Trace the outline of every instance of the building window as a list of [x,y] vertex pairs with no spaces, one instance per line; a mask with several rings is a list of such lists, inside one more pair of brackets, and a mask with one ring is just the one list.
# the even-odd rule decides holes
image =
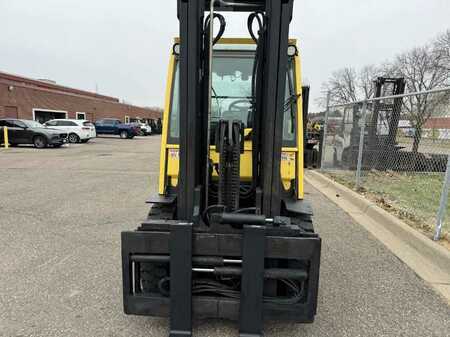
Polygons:
[[86,113],[84,112],[77,112],[76,115],[76,119],[79,120],[85,120],[86,118]]
[[124,118],[124,122],[126,123],[130,123],[130,117],[129,116],[125,116]]
[[33,119],[41,123],[42,124],[50,120],[55,119],[67,119],[68,117],[67,111],[63,111],[44,109],[36,108],[32,110],[33,115]]

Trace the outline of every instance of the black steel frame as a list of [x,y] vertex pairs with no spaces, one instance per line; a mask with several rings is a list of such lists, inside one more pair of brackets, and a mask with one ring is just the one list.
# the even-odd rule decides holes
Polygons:
[[[218,233],[193,230],[190,224],[181,224],[176,220],[162,220],[144,223],[138,231],[122,232],[123,295],[124,309],[126,314],[145,315],[166,317],[172,314],[178,317],[171,317],[171,331],[187,331],[190,326],[190,318],[221,318],[235,320],[254,322],[249,326],[261,328],[260,313],[256,309],[261,301],[260,281],[262,281],[261,270],[264,266],[264,259],[281,259],[287,261],[307,261],[308,284],[305,301],[294,305],[282,305],[270,303],[262,303],[262,316],[268,320],[282,320],[305,323],[313,321],[316,312],[320,261],[321,241],[317,234],[302,234],[297,230],[255,226],[245,227],[243,236],[240,230]],[[246,294],[239,300],[202,296],[192,296],[192,307],[190,300],[191,272],[192,260],[199,256],[237,258],[243,258],[242,290]],[[151,255],[170,256],[171,273],[178,278],[171,298],[141,293],[135,282],[139,272],[133,257],[137,255]],[[176,303],[179,307],[171,311],[172,305]],[[191,237],[192,247],[188,245]],[[192,317],[188,309],[192,308]]]
[[206,140],[204,134],[206,127],[204,123],[203,101],[201,96],[204,77],[202,60],[204,56],[202,52],[202,31],[205,6],[205,0],[178,0],[178,15],[180,26],[180,102],[180,136],[179,153],[180,157],[179,180],[177,195],[177,215],[179,219],[192,220],[195,206],[194,201],[196,200],[195,191],[205,180],[204,158],[205,158]]
[[[192,222],[194,207],[202,207],[205,188],[202,184],[206,179],[205,159],[206,155],[206,139],[205,132],[207,128],[205,121],[206,112],[201,96],[204,90],[202,84],[207,78],[204,60],[206,56],[203,49],[202,40],[202,29],[204,14],[210,2],[203,0],[178,0],[178,14],[180,25],[180,154],[179,183],[177,195],[177,203],[178,218]],[[282,127],[284,111],[283,107],[285,96],[285,81],[288,58],[287,51],[288,44],[289,26],[292,16],[293,0],[238,1],[218,2],[223,8],[227,8],[226,3],[234,4],[232,7],[238,10],[248,10],[255,7],[264,11],[268,19],[264,49],[267,53],[264,58],[261,97],[256,97],[256,101],[261,101],[260,126],[264,128],[264,133],[260,132],[261,181],[258,187],[262,192],[262,213],[268,216],[275,216],[280,214],[281,206],[281,185],[280,168],[282,141]],[[200,188],[200,205],[194,205],[194,188]]]
[[[402,98],[395,98],[393,104],[383,104],[379,101],[375,101],[371,121],[369,132],[369,143],[373,145],[378,144],[377,137],[377,131],[376,133],[378,122],[379,112],[387,110],[391,112],[389,123],[389,133],[386,145],[390,146],[394,145],[397,133],[400,116]],[[404,94],[406,83],[404,78],[397,78],[379,77],[374,81],[375,87],[375,97],[380,97],[383,95],[399,95]],[[391,92],[383,92],[384,86],[391,83],[392,87]]]
[[268,216],[280,215],[281,203],[281,178],[280,171],[282,140],[282,127],[284,111],[282,107],[285,99],[285,83],[288,58],[287,52],[288,44],[289,26],[292,15],[293,1],[267,0],[265,8],[266,14],[269,19],[268,23],[265,49],[266,53],[265,58],[262,97],[256,97],[256,100],[262,100],[262,126],[264,126],[264,133],[260,133],[261,137],[261,185],[263,196],[262,213]]

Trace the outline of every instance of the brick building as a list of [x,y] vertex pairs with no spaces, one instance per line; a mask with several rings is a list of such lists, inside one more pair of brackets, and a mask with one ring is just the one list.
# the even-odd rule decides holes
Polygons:
[[432,117],[428,119],[427,120],[424,125],[424,128],[427,129],[450,129],[450,117],[446,116],[444,117]]
[[62,86],[49,81],[36,80],[0,72],[0,117],[9,117],[23,119],[32,119],[44,122],[50,119],[57,118],[87,119],[93,121],[106,117],[117,118],[125,122],[130,118],[140,117],[141,118],[161,118],[160,112],[148,108],[144,108],[122,103],[116,98],[85,91]]

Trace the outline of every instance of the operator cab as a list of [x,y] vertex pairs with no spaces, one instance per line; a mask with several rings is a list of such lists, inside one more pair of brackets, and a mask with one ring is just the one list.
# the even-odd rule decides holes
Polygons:
[[[220,121],[239,121],[244,129],[244,151],[241,155],[240,179],[244,184],[252,179],[252,158],[251,154],[252,146],[251,136],[252,128],[252,113],[254,112],[255,98],[252,94],[252,88],[255,84],[254,73],[255,52],[256,46],[252,39],[221,38],[214,46],[212,69],[212,81],[210,131],[210,158],[216,165],[219,159],[215,152],[216,136],[216,129]],[[300,66],[296,44],[296,40],[290,39],[288,53],[288,68],[286,74],[283,127],[282,138],[281,171],[282,181],[285,192],[293,194],[299,199],[303,199],[303,138],[298,136],[303,134],[303,124],[301,91]],[[169,70],[170,81],[167,89],[170,94],[164,113],[164,121],[168,120],[168,124],[164,124],[163,141],[165,150],[161,157],[161,165],[163,169],[161,177],[159,193],[164,194],[170,193],[178,184],[178,153],[180,116],[179,101],[179,84],[178,39],[175,39]],[[213,172],[213,182],[217,176],[217,172]]]

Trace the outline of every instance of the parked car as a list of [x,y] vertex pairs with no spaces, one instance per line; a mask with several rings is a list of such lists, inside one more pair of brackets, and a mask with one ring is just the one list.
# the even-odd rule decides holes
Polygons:
[[67,133],[57,129],[48,128],[36,121],[30,120],[23,120],[8,118],[2,118],[0,121],[0,143],[4,142],[4,127],[8,127],[8,140],[11,146],[22,144],[32,144],[37,148],[44,148],[51,144],[54,147],[59,147],[67,142]]
[[150,125],[146,124],[148,123],[141,122],[139,124],[144,136],[150,135],[152,134],[152,130],[150,126]]
[[146,136],[147,134],[145,130],[144,132],[143,125],[142,127],[141,123],[137,122],[130,122],[130,126],[131,125],[135,127],[139,128],[138,136]]
[[132,118],[130,119],[131,123],[135,123],[140,127],[141,131],[140,135],[146,136],[152,134],[152,129],[150,125],[144,120],[139,118]]
[[91,139],[96,137],[96,132],[94,124],[87,120],[65,119],[52,119],[54,120],[47,121],[44,125],[48,127],[60,130],[66,132],[68,135],[68,142],[73,143],[80,143],[78,142],[87,143]]
[[118,135],[123,139],[129,138],[130,139],[140,134],[140,127],[136,124],[132,124],[128,123],[128,124],[123,123],[118,119],[108,118],[103,119],[95,121],[95,127],[97,135],[103,134]]
[[146,123],[141,121],[136,121],[137,125],[140,127],[141,131],[141,135],[146,136],[151,135],[152,133],[152,131],[151,126]]

